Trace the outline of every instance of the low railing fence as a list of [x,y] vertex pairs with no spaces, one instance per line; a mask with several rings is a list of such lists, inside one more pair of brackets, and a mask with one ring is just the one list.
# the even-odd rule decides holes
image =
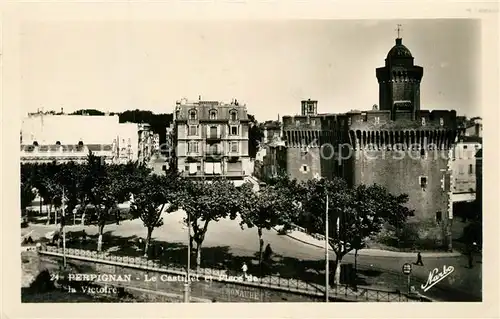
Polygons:
[[[76,259],[85,260],[97,263],[113,264],[121,266],[168,273],[182,276],[186,276],[186,266],[169,263],[164,263],[154,260],[149,260],[143,257],[137,257],[113,255],[108,252],[101,252],[71,248],[67,248],[65,254],[67,259]],[[422,296],[414,296],[405,294],[399,291],[388,291],[359,286],[355,287],[345,284],[330,285],[329,293],[331,297],[359,301],[383,301],[388,302],[425,301]],[[250,274],[244,281],[238,281],[238,284],[282,290],[310,295],[321,296],[325,295],[325,286],[293,278],[287,278],[275,275],[267,275],[264,277],[257,277]],[[190,269],[190,276],[197,276],[223,282],[233,282],[235,277],[240,277],[244,274],[223,270],[208,268],[201,268],[199,269]],[[63,248],[51,246],[41,246],[38,253],[63,257]]]

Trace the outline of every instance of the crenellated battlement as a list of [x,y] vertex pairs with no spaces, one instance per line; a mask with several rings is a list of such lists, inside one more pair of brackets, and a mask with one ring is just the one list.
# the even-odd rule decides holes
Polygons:
[[353,149],[358,150],[383,150],[387,151],[398,150],[418,150],[422,149],[431,150],[447,150],[451,149],[457,137],[457,130],[447,129],[420,129],[414,130],[407,129],[403,130],[349,130],[349,142]]

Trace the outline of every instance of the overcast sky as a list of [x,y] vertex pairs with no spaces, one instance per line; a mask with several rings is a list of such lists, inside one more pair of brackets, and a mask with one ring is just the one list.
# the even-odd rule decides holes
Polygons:
[[479,94],[481,65],[480,23],[473,20],[444,20],[414,20],[386,21],[368,20],[212,21],[156,21],[26,23],[22,25],[20,43],[21,101],[24,112],[32,112],[39,108],[59,110],[62,106],[67,113],[84,107],[108,111],[122,111],[130,109],[150,110],[156,113],[171,113],[176,100],[184,98],[229,101],[233,98],[247,104],[248,111],[262,121],[300,112],[300,100],[309,98],[318,100],[319,112],[344,112],[353,109],[369,109],[378,102],[378,86],[374,69],[383,65],[387,53],[394,44],[396,24],[401,22],[403,42],[413,54],[416,64],[425,67],[421,87],[421,109],[455,109],[460,114],[471,116],[480,115],[480,98]]

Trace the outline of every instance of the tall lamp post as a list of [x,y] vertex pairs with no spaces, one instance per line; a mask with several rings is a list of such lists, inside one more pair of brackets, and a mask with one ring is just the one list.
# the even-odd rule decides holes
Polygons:
[[326,194],[326,207],[325,228],[325,277],[326,275],[325,282],[326,280],[325,289],[325,298],[326,298],[325,302],[329,302],[329,251],[328,253],[329,247],[328,249],[329,243],[329,216],[328,212],[329,208],[328,198],[328,194]]
[[62,213],[61,224],[63,240],[63,267],[66,268],[66,231],[64,225],[65,227],[65,189],[63,186],[62,205]]
[[187,216],[188,214],[188,220],[187,224],[188,230],[188,241],[187,258],[186,279],[185,283],[184,284],[184,302],[189,304],[190,300],[190,296],[189,298],[190,290],[190,268],[191,248],[191,235],[190,218],[190,214],[188,211]]

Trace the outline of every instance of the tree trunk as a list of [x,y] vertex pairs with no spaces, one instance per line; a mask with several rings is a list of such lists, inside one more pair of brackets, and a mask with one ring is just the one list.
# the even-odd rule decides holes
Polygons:
[[151,241],[151,237],[153,229],[153,228],[148,227],[147,230],[147,235],[145,247],[144,254],[145,257],[149,256],[148,255],[148,250],[150,246]]
[[115,212],[115,215],[116,225],[120,225],[120,217],[119,210],[118,208]]
[[263,248],[264,243],[262,237],[262,229],[260,228],[258,228],[259,244],[259,265],[261,265],[262,264]]
[[262,266],[263,258],[263,247],[264,243],[262,237],[262,229],[260,228],[258,228],[259,244],[259,262],[260,274],[262,277],[262,272],[263,264]]
[[357,263],[358,249],[355,249],[355,254],[354,267],[356,274],[357,272]]
[[97,251],[99,252],[103,251],[102,250],[103,233],[104,227],[106,225],[102,224],[100,225],[99,226],[99,233],[97,247]]
[[335,263],[336,266],[334,276],[334,282],[336,285],[340,284],[340,280],[341,266],[341,257],[336,256]]
[[50,215],[52,208],[52,204],[49,204],[47,210],[48,208],[47,219],[47,225],[50,225],[50,221],[51,215]]
[[83,209],[82,215],[81,218],[81,225],[84,226],[85,224],[84,225],[85,220],[85,216],[87,209],[86,205]]
[[54,215],[54,225],[57,225],[58,216],[58,212],[60,210],[56,207],[55,206]]
[[201,242],[196,242],[195,240],[196,244],[196,249],[195,247],[196,255],[196,269],[198,272],[201,266]]

